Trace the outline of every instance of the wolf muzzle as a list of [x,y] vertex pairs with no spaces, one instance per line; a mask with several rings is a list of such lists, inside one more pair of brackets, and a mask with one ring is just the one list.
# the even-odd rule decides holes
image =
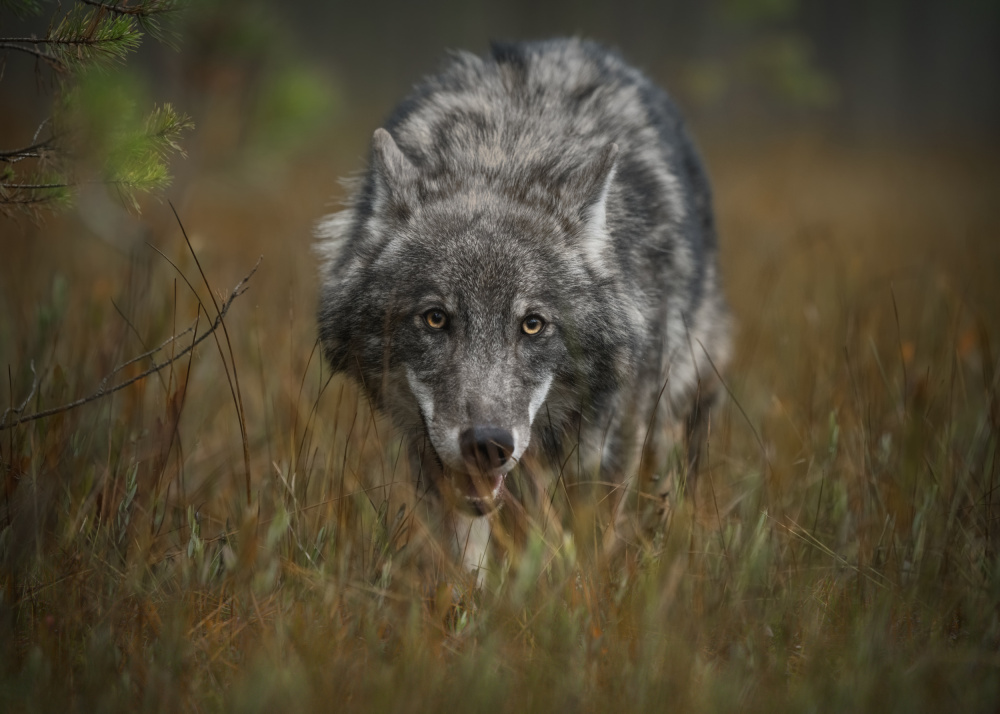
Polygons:
[[464,491],[468,506],[482,514],[490,512],[500,505],[495,502],[502,485],[514,451],[514,438],[513,433],[505,429],[489,426],[476,426],[464,430],[459,437],[460,451],[468,469]]
[[509,460],[514,450],[514,440],[513,435],[510,431],[493,427],[473,427],[462,432],[459,438],[461,452],[467,463],[478,471],[486,473],[498,470],[505,466]]

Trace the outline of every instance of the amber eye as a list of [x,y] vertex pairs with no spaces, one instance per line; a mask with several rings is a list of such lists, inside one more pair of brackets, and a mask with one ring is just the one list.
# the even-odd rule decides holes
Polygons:
[[447,316],[445,312],[439,309],[431,309],[424,313],[423,318],[427,325],[432,328],[438,330],[443,329],[447,322]]
[[528,315],[522,322],[521,328],[524,333],[529,336],[534,336],[541,332],[545,325],[546,324],[542,318],[536,315]]

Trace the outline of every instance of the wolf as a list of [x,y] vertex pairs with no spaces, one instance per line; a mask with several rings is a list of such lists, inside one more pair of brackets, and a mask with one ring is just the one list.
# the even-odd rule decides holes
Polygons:
[[690,493],[707,420],[729,352],[729,312],[721,289],[711,191],[705,168],[670,96],[614,52],[582,39],[493,44],[487,56],[453,52],[438,73],[422,81],[373,135],[368,167],[343,210],[320,222],[318,248],[323,259],[317,326],[324,355],[334,371],[349,374],[407,438],[411,464],[451,526],[457,555],[471,571],[481,567],[494,514],[510,496],[506,476],[529,458],[556,465],[571,447],[624,490],[657,476],[681,450]]

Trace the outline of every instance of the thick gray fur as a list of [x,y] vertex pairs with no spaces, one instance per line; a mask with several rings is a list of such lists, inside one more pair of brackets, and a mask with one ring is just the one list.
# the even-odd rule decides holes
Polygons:
[[[482,542],[463,558],[474,567],[489,536],[488,522],[476,518],[491,511],[505,498],[504,475],[529,455],[554,464],[578,440],[587,461],[621,484],[633,480],[641,462],[654,471],[664,467],[677,440],[687,434],[689,466],[694,464],[717,376],[728,360],[729,319],[720,285],[710,189],[703,165],[669,96],[617,55],[593,43],[572,39],[497,45],[487,57],[452,53],[440,73],[422,82],[374,135],[369,167],[346,209],[319,226],[322,278],[318,325],[325,356],[334,369],[352,375],[409,440],[412,462],[459,531]],[[511,436],[505,463],[475,461],[462,436],[483,431]],[[546,326],[535,336],[521,328],[528,316],[538,316]],[[427,323],[443,315],[447,323],[437,330]]]

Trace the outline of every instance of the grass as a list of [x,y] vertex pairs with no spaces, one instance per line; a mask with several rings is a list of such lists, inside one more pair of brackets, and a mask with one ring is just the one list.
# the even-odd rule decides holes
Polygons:
[[[190,184],[176,204],[217,301],[265,254],[220,331],[171,368],[81,408],[0,432],[0,709],[7,711],[664,711],[995,711],[1000,699],[1000,525],[994,505],[1000,476],[999,172],[990,157],[955,150],[845,147],[810,139],[788,139],[751,148],[708,142],[721,225],[724,275],[738,326],[734,363],[726,374],[732,396],[715,415],[698,507],[680,506],[653,545],[625,564],[609,565],[595,555],[585,499],[554,498],[555,520],[535,519],[525,543],[501,558],[480,591],[421,533],[396,436],[352,385],[329,377],[314,346],[315,271],[308,230],[343,167],[305,158],[272,182],[255,182],[215,169]],[[99,223],[66,215],[41,225],[5,223],[0,278],[0,359],[9,370],[0,397],[15,408],[40,378],[26,412],[65,403],[89,393],[117,366],[198,320],[202,332],[214,316],[213,302],[169,209],[149,205],[142,222]],[[143,360],[121,371],[128,378],[149,366]],[[178,270],[144,244],[155,244]]]

